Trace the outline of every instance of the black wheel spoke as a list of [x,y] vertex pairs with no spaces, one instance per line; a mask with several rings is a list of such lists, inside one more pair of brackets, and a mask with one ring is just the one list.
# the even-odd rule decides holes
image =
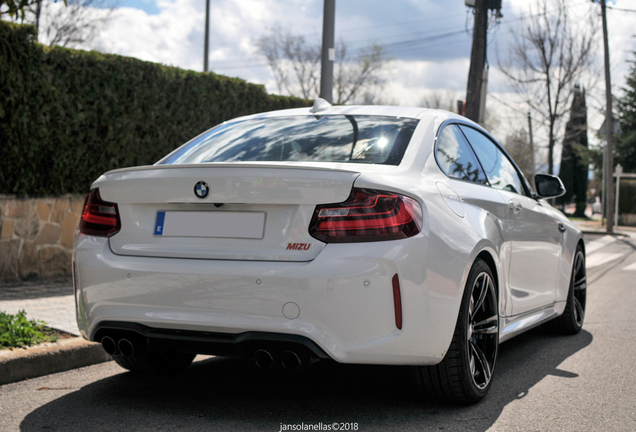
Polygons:
[[496,334],[498,331],[498,315],[494,315],[490,317],[477,323],[473,323],[473,334]]
[[[475,315],[480,309],[484,303],[484,301],[488,292],[490,283],[490,279],[486,273],[484,273],[480,275],[482,281],[479,288],[480,290],[478,300],[474,304],[471,313],[470,319],[473,320]],[[478,285],[479,277],[475,284]]]
[[470,344],[474,359],[474,367],[473,376],[476,382],[480,380],[481,384],[477,384],[483,388],[488,384],[491,378],[492,372],[491,368],[490,363],[481,349],[475,344],[471,342]]
[[467,338],[468,363],[473,382],[478,388],[483,389],[489,385],[496,360],[499,328],[499,322],[497,298],[496,292],[491,275],[487,272],[483,272],[474,279],[471,292]]
[[587,288],[586,276],[583,276],[578,279],[575,279],[574,285],[574,289],[577,290],[583,290]]
[[583,321],[584,315],[584,309],[580,301],[575,296],[574,299],[574,303],[575,319],[577,323],[577,324],[581,325]]
[[583,255],[579,254],[576,256],[576,260],[574,268],[574,274],[577,275],[578,275],[581,269],[583,262],[582,256]]
[[572,292],[571,294],[572,302],[570,306],[575,326],[579,329],[583,324],[585,312],[586,295],[587,283],[585,263],[585,258],[582,251],[578,249],[575,259],[572,276]]

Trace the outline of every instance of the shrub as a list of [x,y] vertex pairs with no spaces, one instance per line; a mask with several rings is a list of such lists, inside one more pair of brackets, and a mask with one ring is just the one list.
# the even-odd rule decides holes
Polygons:
[[41,321],[27,320],[25,311],[21,310],[15,315],[0,312],[0,348],[14,348],[34,345],[48,341],[54,342],[59,338],[54,332],[45,327],[45,323]]
[[105,171],[130,166],[151,164],[184,142],[215,125],[237,116],[278,109],[308,106],[310,101],[296,98],[268,95],[263,86],[211,73],[199,73],[121,56],[44,46],[36,43],[35,28],[0,21],[0,185],[0,193],[35,196],[86,192],[92,182]]

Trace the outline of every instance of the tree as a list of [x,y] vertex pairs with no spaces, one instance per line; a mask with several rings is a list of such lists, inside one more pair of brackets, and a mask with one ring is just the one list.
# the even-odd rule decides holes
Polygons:
[[589,159],[585,157],[585,153],[588,148],[587,125],[587,111],[585,97],[585,90],[576,85],[570,111],[570,119],[566,124],[559,175],[566,189],[565,195],[556,199],[558,203],[565,205],[574,199],[576,203],[576,211],[574,215],[583,218],[587,203],[588,169]]
[[455,91],[448,89],[444,91],[440,90],[433,90],[423,96],[420,100],[420,106],[424,108],[438,109],[442,109],[454,112],[456,111],[456,107],[457,95]]
[[[260,37],[257,43],[258,53],[265,57],[276,82],[279,93],[285,92],[290,95],[310,99],[317,97],[319,93],[320,77],[320,45],[308,43],[303,36],[294,35],[277,25],[267,35]],[[378,100],[377,92],[383,85],[385,81],[382,77],[382,71],[391,58],[383,46],[375,44],[369,47],[361,49],[353,58],[349,57],[348,48],[342,40],[336,44],[335,57],[334,85],[335,103],[344,104],[352,102],[359,98],[363,97],[367,100]]]
[[50,46],[56,45],[76,48],[91,42],[110,17],[114,9],[108,0],[67,0],[65,7],[48,0],[43,0],[30,4],[25,10],[24,21],[37,26],[39,42],[44,43]]
[[571,90],[576,83],[583,81],[584,75],[590,71],[594,58],[595,38],[598,26],[590,13],[587,22],[575,22],[570,17],[564,0],[538,0],[534,8],[530,8],[530,16],[524,16],[524,25],[520,31],[513,31],[513,40],[506,59],[498,61],[499,67],[506,77],[512,88],[529,108],[537,114],[546,130],[548,139],[548,172],[553,174],[554,148],[559,139],[558,132],[572,94]]
[[334,87],[336,98],[336,103],[343,104],[353,102],[361,92],[370,92],[376,89],[381,89],[386,80],[381,75],[382,70],[389,59],[389,56],[382,45],[374,44],[366,48],[362,48],[352,61],[347,55],[347,47],[344,41],[340,40],[336,47]]
[[[629,73],[626,79],[626,87],[621,88],[625,94],[617,100],[617,119],[620,132],[616,137],[614,150],[615,152],[615,161],[621,164],[625,172],[633,173],[636,172],[636,59],[631,61],[632,65]],[[636,58],[636,52],[634,54]]]
[[37,0],[0,0],[0,17],[8,14],[10,17],[15,18],[19,15],[24,18],[24,11],[26,7],[37,2]]
[[526,178],[532,181],[532,177],[533,173],[532,164],[533,159],[530,150],[529,139],[527,131],[524,129],[520,129],[515,131],[506,137],[504,146],[506,150],[516,163]]

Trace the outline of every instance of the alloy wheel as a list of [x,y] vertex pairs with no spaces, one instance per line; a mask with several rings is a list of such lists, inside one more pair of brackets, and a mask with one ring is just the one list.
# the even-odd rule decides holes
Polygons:
[[480,389],[486,388],[490,382],[496,361],[498,344],[498,312],[497,297],[493,282],[488,273],[483,272],[478,275],[473,284],[469,307],[468,328],[467,336],[469,366],[474,384]]
[[574,313],[574,318],[577,326],[582,326],[585,314],[586,296],[587,281],[586,276],[585,258],[583,253],[581,250],[577,250],[574,263],[572,281],[573,279],[573,291]]

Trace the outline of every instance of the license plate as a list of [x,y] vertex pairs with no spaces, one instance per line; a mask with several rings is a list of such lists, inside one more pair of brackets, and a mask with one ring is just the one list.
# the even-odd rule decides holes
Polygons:
[[263,239],[265,212],[193,212],[159,211],[157,215],[154,232],[154,236],[175,237],[200,237],[223,238]]

